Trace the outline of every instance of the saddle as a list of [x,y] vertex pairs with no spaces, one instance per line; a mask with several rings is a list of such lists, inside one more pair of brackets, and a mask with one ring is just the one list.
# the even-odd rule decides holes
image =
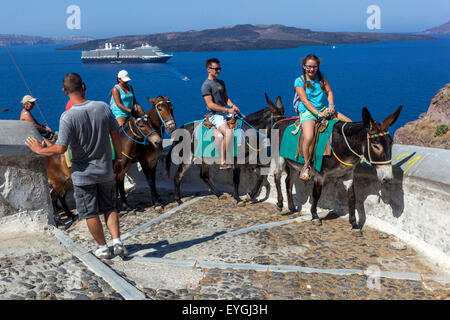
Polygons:
[[[236,118],[232,117],[233,118],[227,119],[227,122],[229,129],[236,129],[238,124]],[[210,122],[209,117],[208,115],[205,115],[205,121],[203,122],[203,126],[207,128],[213,128],[218,129]]]
[[[314,126],[314,130],[313,139],[311,144],[309,148],[310,158],[310,159],[305,159],[306,163],[310,162],[309,161],[309,160],[314,158],[315,152],[317,146],[319,134],[323,132],[324,132],[328,125],[328,120],[325,119],[321,120],[316,120]],[[303,151],[301,147],[304,139],[303,130],[301,130],[298,140],[297,146],[297,150],[295,156],[296,157],[298,157],[299,153],[304,159]],[[299,125],[300,119],[297,119],[295,123],[296,128],[299,128]]]

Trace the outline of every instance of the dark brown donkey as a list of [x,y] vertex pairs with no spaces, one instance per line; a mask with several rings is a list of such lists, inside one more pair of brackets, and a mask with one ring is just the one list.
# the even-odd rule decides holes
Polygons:
[[[163,151],[162,144],[162,136],[165,129],[170,135],[177,127],[173,115],[173,106],[170,100],[167,96],[160,96],[156,98],[147,98],[150,103],[152,103],[152,107],[144,114],[141,107],[136,108],[138,113],[147,117],[146,123],[148,123],[155,132],[151,134],[156,138],[157,135],[160,143],[143,143],[141,139],[134,139],[141,142],[134,141],[121,132],[122,152],[121,158],[125,165],[125,170],[118,176],[117,183],[121,198],[122,206],[126,208],[127,204],[124,188],[124,176],[133,162],[139,162],[151,190],[151,201],[156,210],[162,208],[160,196],[157,192],[155,180],[156,178],[156,168],[159,157]],[[144,135],[148,135],[150,131],[148,132]]]
[[[403,106],[399,106],[397,110],[380,123],[374,122],[366,106],[362,111],[362,122],[349,123],[339,122],[334,126],[332,134],[332,143],[333,155],[324,157],[321,172],[314,171],[313,179],[314,183],[312,194],[311,214],[313,223],[320,226],[321,222],[317,213],[317,204],[326,178],[330,177],[342,179],[347,192],[349,211],[349,221],[356,235],[360,235],[361,231],[356,221],[355,214],[355,194],[353,180],[354,171],[357,164],[364,160],[375,167],[378,179],[383,183],[393,179],[391,158],[393,141],[387,129],[397,120]],[[277,207],[281,210],[283,206],[283,198],[281,190],[281,175],[287,164],[286,190],[287,190],[288,205],[290,213],[294,213],[295,209],[292,194],[292,187],[299,174],[303,165],[289,159],[281,158],[274,172],[274,178],[278,195]],[[296,120],[294,119],[282,122],[273,129],[280,129],[280,146],[283,134],[286,128]]]
[[[272,125],[279,119],[284,117],[284,108],[282,104],[281,97],[277,98],[276,105],[271,102],[267,95],[265,95],[268,107],[260,110],[244,118],[242,127],[246,130],[251,129],[258,130],[266,130],[268,138],[271,136],[270,132]],[[174,191],[175,200],[178,204],[182,204],[180,193],[180,185],[184,175],[191,165],[194,164],[194,138],[189,141],[183,141],[188,137],[181,136],[179,141],[174,141],[166,157],[165,163],[166,165],[166,175],[169,176],[173,155],[183,157],[183,149],[178,155],[172,152],[177,145],[181,143],[187,143],[190,147],[190,151],[184,162],[180,163],[174,176]],[[252,166],[255,171],[261,167],[260,164],[250,165],[248,159],[250,151],[249,150],[250,144],[246,141],[244,156],[245,164],[237,164],[236,158],[234,158],[233,173],[233,196],[237,203],[241,202],[239,195],[240,173],[242,166]],[[214,187],[209,178],[209,167],[214,164],[203,158],[200,167],[200,177],[205,183],[213,194],[218,197],[222,194]],[[193,137],[199,125],[201,125],[202,121],[198,121],[194,123],[189,123],[181,127],[189,133],[189,137]],[[259,139],[251,148],[258,154],[263,148],[262,143],[263,139]],[[254,188],[249,195],[249,198],[253,199],[257,191]],[[263,178],[259,174],[257,184],[261,185]]]

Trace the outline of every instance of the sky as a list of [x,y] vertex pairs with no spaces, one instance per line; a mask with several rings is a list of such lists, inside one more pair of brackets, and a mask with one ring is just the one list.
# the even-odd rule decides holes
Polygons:
[[[130,0],[126,1],[108,0],[16,0],[2,2],[0,13],[0,34],[20,34],[42,36],[91,36],[95,38],[106,38],[121,35],[145,34],[209,29],[239,24],[280,24],[319,31],[395,32],[419,32],[442,24],[450,20],[450,0],[444,0],[276,0],[226,0],[222,1],[208,0]],[[70,5],[77,5],[80,10],[79,29],[68,29],[66,20],[71,20],[71,13],[66,13]],[[367,14],[367,8],[373,4],[379,7],[379,28],[370,30],[366,23],[372,14]]]

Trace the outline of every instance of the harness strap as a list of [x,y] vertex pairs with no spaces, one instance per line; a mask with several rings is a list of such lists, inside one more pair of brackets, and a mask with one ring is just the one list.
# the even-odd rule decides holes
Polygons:
[[123,152],[120,153],[130,160],[133,160],[133,158]]

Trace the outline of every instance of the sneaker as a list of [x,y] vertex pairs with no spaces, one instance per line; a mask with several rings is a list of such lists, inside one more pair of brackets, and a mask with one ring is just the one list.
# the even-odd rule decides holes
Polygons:
[[94,253],[95,256],[100,259],[111,259],[111,253],[109,249],[109,247],[107,250],[103,250],[100,248],[98,248]]
[[122,244],[115,244],[114,247],[114,254],[115,256],[119,256],[123,259],[127,257],[128,256],[128,252],[124,245]]

